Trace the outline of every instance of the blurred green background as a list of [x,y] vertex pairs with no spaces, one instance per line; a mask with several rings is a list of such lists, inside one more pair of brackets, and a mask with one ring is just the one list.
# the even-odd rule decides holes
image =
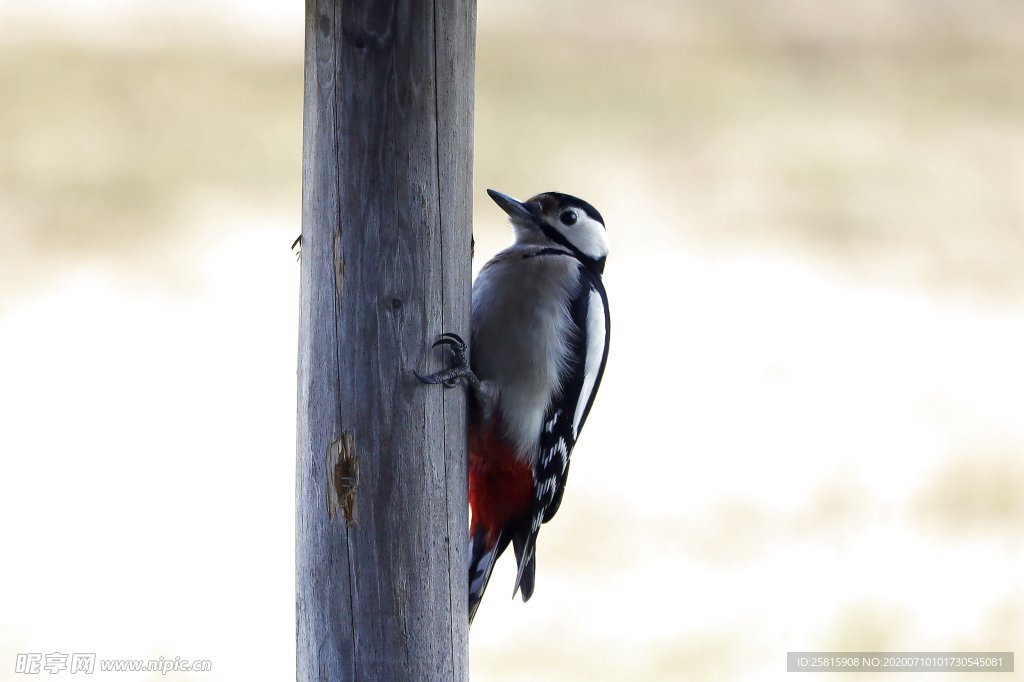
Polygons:
[[[786,650],[1013,651],[1024,642],[1024,131],[1024,4],[1009,0],[739,0],[529,2],[479,5],[474,199],[478,265],[511,238],[484,187],[524,196],[550,189],[578,194],[602,210],[613,242],[607,275],[616,335],[604,388],[578,447],[565,505],[541,537],[537,594],[527,606],[503,597],[515,576],[507,560],[498,570],[470,637],[474,680],[759,680],[785,677]],[[11,679],[15,652],[95,652],[102,658],[212,658],[213,672],[166,677],[180,680],[282,679],[294,677],[293,512],[294,374],[298,270],[288,246],[300,228],[303,7],[296,3],[83,1],[5,2],[0,8],[0,511],[6,558],[0,576],[0,679]]]

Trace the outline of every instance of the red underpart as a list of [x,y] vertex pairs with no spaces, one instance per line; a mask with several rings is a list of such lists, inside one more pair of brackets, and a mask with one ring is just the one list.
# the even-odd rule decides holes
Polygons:
[[531,465],[517,458],[515,448],[499,435],[494,428],[486,429],[471,429],[469,437],[469,501],[472,512],[472,533],[480,526],[486,531],[486,547],[491,547],[497,540],[501,530],[508,522],[529,513],[533,494],[533,479]]

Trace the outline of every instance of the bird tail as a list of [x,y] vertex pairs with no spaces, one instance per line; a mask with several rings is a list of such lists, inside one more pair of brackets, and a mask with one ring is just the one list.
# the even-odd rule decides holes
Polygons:
[[502,530],[495,541],[488,545],[488,534],[482,526],[474,528],[471,533],[469,547],[469,590],[468,601],[469,623],[472,623],[489,581],[496,561],[512,542],[518,568],[513,597],[520,591],[524,602],[529,600],[534,591],[536,563],[535,551],[537,534],[530,532],[528,528],[511,531],[507,528]]
[[537,533],[530,533],[527,529],[513,535],[512,542],[518,566],[518,571],[513,594],[513,599],[517,591],[521,590],[522,600],[525,602],[529,600],[534,590],[536,562],[535,550]]
[[482,525],[475,525],[470,535],[469,550],[469,571],[468,618],[471,625],[481,601],[497,559],[509,544],[506,532],[500,532],[495,542],[488,543],[488,534]]
[[512,596],[515,597],[515,593],[522,589],[522,600],[527,602],[534,593],[534,580],[537,575],[537,534],[524,529],[518,532],[512,539],[512,548],[515,552],[515,562],[520,566],[515,578],[515,586],[512,590]]

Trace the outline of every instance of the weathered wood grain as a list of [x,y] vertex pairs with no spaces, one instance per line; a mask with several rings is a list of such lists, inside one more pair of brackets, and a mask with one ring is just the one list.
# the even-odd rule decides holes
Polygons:
[[296,596],[298,680],[465,680],[467,667],[466,546],[467,535],[465,405],[464,393],[419,385],[411,371],[438,369],[442,357],[428,348],[442,331],[468,332],[470,276],[472,138],[475,0],[421,2],[416,0],[307,0],[301,303],[298,370]]

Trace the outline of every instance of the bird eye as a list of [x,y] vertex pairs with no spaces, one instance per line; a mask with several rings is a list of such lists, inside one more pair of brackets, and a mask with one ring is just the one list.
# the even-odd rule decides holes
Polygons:
[[559,218],[561,223],[567,226],[573,225],[577,222],[578,218],[577,213],[572,210],[567,210],[560,214]]

